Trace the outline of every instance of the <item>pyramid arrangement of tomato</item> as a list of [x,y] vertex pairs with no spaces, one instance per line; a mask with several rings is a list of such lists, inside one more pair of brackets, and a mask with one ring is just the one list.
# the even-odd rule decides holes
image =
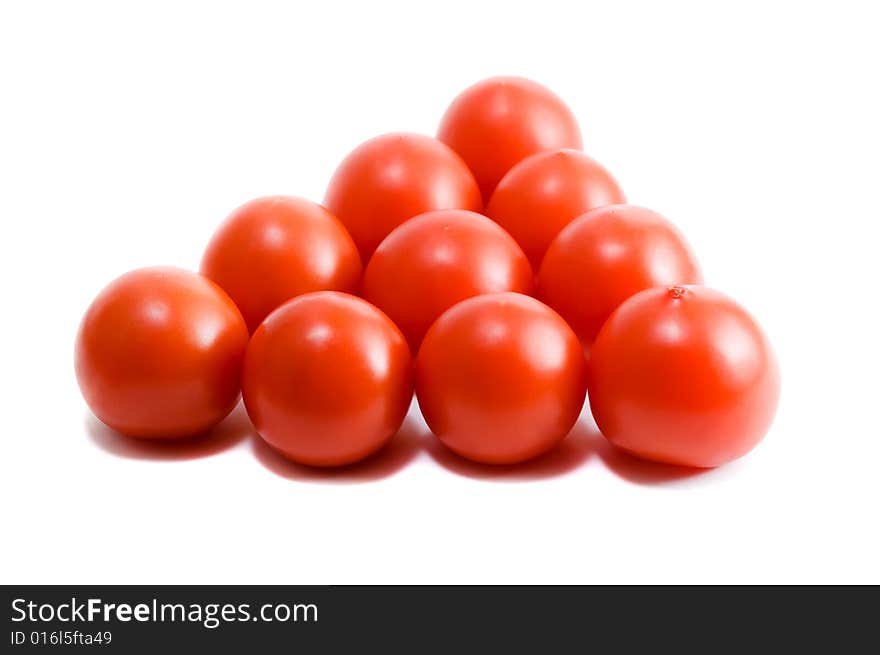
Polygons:
[[234,210],[209,241],[198,273],[172,268],[148,268],[131,271],[107,285],[89,307],[76,338],[75,368],[82,394],[97,418],[126,437],[178,440],[206,433],[231,411],[241,395],[258,435],[282,455],[301,464],[325,467],[349,465],[378,452],[398,431],[415,394],[427,426],[451,451],[476,462],[509,466],[547,453],[571,431],[587,398],[600,431],[612,444],[640,458],[693,467],[715,467],[746,454],[763,438],[773,420],[780,392],[776,360],[761,327],[734,300],[704,285],[695,256],[675,226],[655,211],[630,204],[611,173],[582,151],[581,131],[571,110],[552,92],[528,79],[504,77],[484,80],[463,91],[446,110],[436,138],[403,132],[378,136],[353,149],[332,176],[322,205],[299,197],[278,196],[255,199]]

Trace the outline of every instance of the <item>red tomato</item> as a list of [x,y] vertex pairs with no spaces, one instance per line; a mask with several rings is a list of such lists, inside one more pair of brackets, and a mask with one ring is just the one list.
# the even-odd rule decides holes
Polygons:
[[615,308],[636,292],[655,286],[702,283],[702,277],[697,263],[683,237],[671,223],[654,211],[631,205],[611,205],[590,211],[570,223],[557,235],[544,256],[538,278],[538,297],[562,315],[586,345],[592,343],[604,322]]
[[328,210],[308,200],[292,197],[274,196],[252,200],[236,210],[216,232],[205,251],[200,271],[222,287],[237,304],[252,333],[270,312],[288,300],[303,293],[322,290],[336,290],[355,293],[359,290],[362,266],[356,247],[344,227]]
[[397,227],[380,245],[371,259],[364,276],[364,297],[385,312],[403,332],[415,353],[428,328],[440,314],[461,300],[480,294],[507,291],[531,293],[533,286],[533,273],[528,261],[515,241],[493,221],[479,214],[464,210],[440,210],[420,215]]
[[443,117],[438,132],[438,138],[458,153],[473,172],[481,191],[483,200],[487,203],[499,180],[519,161],[538,152],[563,149],[580,149],[582,145],[581,133],[574,115],[561,99],[543,86],[530,80],[516,77],[494,77],[482,81],[468,88],[455,98]]
[[325,198],[325,204],[346,226],[353,238],[365,264],[379,244],[394,228],[415,215],[438,209],[465,209],[480,211],[482,206],[479,190],[472,174],[462,160],[448,147],[435,139],[417,134],[392,133],[373,138],[356,148],[338,167],[331,180]]
[[677,286],[668,288],[657,287],[640,292],[623,303],[606,322],[595,341],[591,355],[590,404],[598,426],[606,438],[620,448],[645,459],[696,467],[715,467],[744,455],[763,438],[773,419],[779,396],[779,376],[776,361],[767,339],[750,315],[730,298],[704,286]]
[[567,435],[577,420],[584,402],[586,386],[586,366],[579,340],[561,317],[537,300],[518,293],[500,293],[473,297],[458,304],[443,314],[427,332],[418,355],[416,366],[416,394],[426,423],[442,442],[459,455],[478,462],[493,464],[510,464],[524,461],[548,451]]
[[381,448],[398,430],[407,412],[412,396],[411,356],[403,335],[383,313],[365,301],[347,294],[327,291],[298,296],[271,313],[254,333],[246,353],[242,387],[246,409],[258,432],[267,443],[293,461],[314,466],[340,466],[361,460]]
[[513,167],[502,179],[488,203],[485,213],[508,231],[520,245],[530,260],[534,269],[538,270],[545,251],[557,234],[573,219],[596,207],[625,202],[624,194],[608,171],[595,161],[581,152],[573,150],[561,150],[533,155]]
[[87,310],[76,339],[75,366],[80,389],[89,407],[100,420],[118,432],[135,437],[160,438],[188,437],[204,432],[222,420],[236,404],[239,394],[240,371],[248,337],[246,325],[232,300],[213,282],[197,274],[173,268],[145,268],[126,273],[102,290]]

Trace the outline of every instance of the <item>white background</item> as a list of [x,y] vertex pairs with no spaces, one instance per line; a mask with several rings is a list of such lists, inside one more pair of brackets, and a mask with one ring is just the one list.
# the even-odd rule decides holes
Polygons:
[[[0,439],[0,579],[5,583],[290,583],[880,582],[878,523],[880,436],[878,425],[878,186],[880,182],[877,18],[870,3],[645,3],[373,2],[353,3],[188,3],[4,2],[0,11],[0,225],[2,435]],[[494,74],[520,74],[542,82],[566,99],[581,122],[586,151],[612,170],[633,202],[654,208],[678,223],[699,255],[708,283],[739,299],[764,325],[780,357],[784,392],[776,422],[762,445],[735,464],[694,476],[628,459],[607,448],[587,413],[567,443],[543,461],[510,471],[477,468],[444,453],[412,413],[401,438],[384,455],[346,474],[323,474],[287,464],[258,445],[239,409],[210,444],[160,450],[116,437],[91,418],[75,386],[72,357],[76,325],[92,297],[111,279],[134,267],[165,263],[195,268],[212,230],[234,207],[255,196],[283,192],[320,200],[332,169],[351,148],[373,135],[397,129],[433,133],[448,102],[465,86]]]

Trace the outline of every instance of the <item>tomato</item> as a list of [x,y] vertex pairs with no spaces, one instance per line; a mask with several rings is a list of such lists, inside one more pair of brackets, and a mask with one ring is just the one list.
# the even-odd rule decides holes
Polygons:
[[480,82],[468,88],[455,98],[443,117],[438,132],[438,139],[448,145],[459,154],[474,174],[481,191],[483,199],[487,202],[499,181],[519,161],[538,152],[563,149],[580,149],[582,145],[581,133],[574,115],[562,100],[545,87],[531,80],[515,77],[494,77]]
[[702,277],[698,265],[683,237],[666,219],[651,210],[631,205],[611,205],[590,211],[570,223],[557,235],[544,256],[538,276],[538,297],[562,315],[587,346],[592,342],[605,320],[618,305],[637,292],[650,287],[702,283]]
[[493,221],[479,214],[464,210],[440,210],[420,215],[397,227],[380,245],[371,259],[364,276],[363,296],[388,315],[403,332],[415,352],[428,328],[440,314],[461,300],[480,294],[507,291],[531,293],[533,286],[533,273],[528,261],[515,241]]
[[583,405],[586,391],[586,366],[579,340],[560,316],[536,299],[517,293],[499,293],[474,297],[457,304],[439,317],[426,334],[416,361],[416,395],[427,425],[444,444],[459,455],[478,462],[493,464],[510,464],[524,461],[548,451],[567,435],[577,420]]
[[218,286],[203,276],[179,269],[159,267],[135,270],[120,277],[103,289],[88,308],[76,338],[75,355],[76,376],[84,398],[95,415],[114,430],[133,437],[158,438],[188,437],[204,432],[222,420],[238,401],[241,365],[248,339],[247,328],[235,304]]
[[442,209],[466,209],[479,211],[483,208],[479,190],[472,174],[460,157],[444,144],[430,137],[416,134],[392,133],[374,138],[362,144],[346,157],[334,173],[325,196],[325,204],[344,224],[352,236],[365,264],[382,240],[396,227],[411,217],[428,211]]
[[752,317],[729,297],[703,286],[676,286],[667,288],[657,287],[639,292],[617,308],[599,332],[591,353],[590,404],[599,429],[611,443],[644,459],[695,467],[715,467],[746,454],[763,438],[772,421],[779,398],[779,376],[776,361],[768,341]]
[[302,295],[284,304],[269,315],[252,336],[245,358],[242,388],[246,409],[258,432],[268,444],[292,461],[315,466],[340,466],[361,460],[381,448],[399,430],[412,399],[412,368],[410,352],[402,334],[382,312],[364,300],[343,293],[327,291]]
[[502,179],[487,205],[485,213],[508,231],[524,250],[536,271],[539,267],[544,253],[557,234],[573,219],[596,207],[625,202],[624,194],[609,172],[594,160],[577,150],[560,150],[553,152],[536,154],[518,163]]
[[359,290],[362,268],[358,252],[350,236],[340,222],[326,209],[310,201],[295,197],[275,196],[256,199],[237,209],[216,232],[205,251],[200,271],[222,287],[239,307],[251,333],[270,312],[289,299],[304,293],[321,290],[336,290],[355,293]]

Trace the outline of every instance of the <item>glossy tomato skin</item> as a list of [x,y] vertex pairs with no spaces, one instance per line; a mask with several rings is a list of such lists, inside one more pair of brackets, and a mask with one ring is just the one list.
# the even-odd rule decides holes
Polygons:
[[443,209],[464,209],[480,211],[482,206],[479,190],[471,172],[457,154],[438,140],[420,134],[392,133],[373,138],[360,145],[345,158],[334,173],[327,190],[324,204],[346,227],[355,241],[365,265],[380,242],[396,227],[408,219],[427,211]]
[[397,432],[409,408],[413,391],[411,355],[403,335],[383,313],[362,299],[340,292],[318,292],[299,296],[272,312],[252,336],[245,359],[242,388],[246,409],[258,432],[265,441],[283,455],[296,462],[314,466],[339,466],[354,463],[377,451]]
[[608,170],[579,150],[560,150],[533,155],[514,166],[499,183],[484,212],[509,232],[524,250],[535,270],[539,269],[544,253],[558,233],[575,218],[596,207],[626,202],[623,192]]
[[538,297],[562,315],[588,347],[612,311],[629,297],[649,287],[702,283],[702,276],[697,261],[680,232],[662,216],[648,209],[632,205],[610,205],[592,210],[569,223],[554,239],[543,258],[538,277]]
[[473,461],[490,464],[513,464],[533,458],[549,450],[567,435],[577,420],[584,402],[586,387],[586,365],[578,338],[557,314],[534,298],[515,293],[502,293],[477,296],[459,303],[443,314],[428,331],[418,354],[416,365],[416,393],[425,421],[437,437],[454,452]]
[[78,383],[88,405],[100,420],[118,432],[135,437],[165,439],[190,437],[206,431],[222,420],[238,401],[241,366],[248,338],[246,325],[232,300],[215,284],[203,276],[175,268],[156,267],[132,271],[115,280],[100,292],[87,310],[76,337],[75,366]]
[[703,286],[689,285],[645,290],[629,298],[613,313],[599,333],[591,352],[590,401],[592,413],[602,434],[616,446],[645,459],[694,467],[716,467],[746,454],[762,439],[773,420],[778,401],[780,384],[777,363],[767,339],[752,317],[729,297]]
[[213,236],[203,256],[200,271],[224,289],[238,306],[252,333],[271,311],[293,297],[313,291],[334,290],[355,293],[359,290],[362,267],[357,249],[343,225],[324,207],[302,198],[283,196],[271,196],[253,200],[234,211]]
[[487,202],[498,183],[513,166],[530,155],[545,151],[564,149],[580,149],[582,145],[581,132],[574,115],[561,99],[542,85],[524,78],[503,76],[490,78],[473,85],[456,97],[442,118],[437,137],[459,154],[472,171],[480,187],[483,199]]
[[420,215],[397,227],[377,248],[364,274],[363,297],[385,312],[403,332],[415,353],[427,330],[437,317],[458,302],[478,294],[508,291],[530,294],[533,289],[533,272],[527,259],[515,241],[498,225],[483,215],[464,210],[440,210]]

